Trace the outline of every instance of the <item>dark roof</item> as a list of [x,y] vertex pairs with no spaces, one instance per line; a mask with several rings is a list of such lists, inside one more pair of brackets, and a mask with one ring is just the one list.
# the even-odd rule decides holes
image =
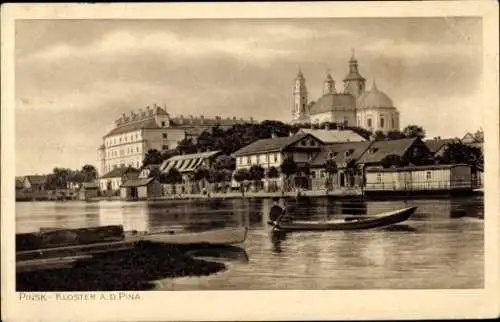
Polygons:
[[354,111],[356,107],[356,103],[355,99],[352,95],[348,94],[325,94],[314,103],[310,108],[309,114],[314,114],[332,111],[333,110],[350,110]]
[[419,171],[443,169],[450,169],[455,167],[462,166],[470,167],[470,165],[464,164],[451,164],[449,165],[433,165],[413,166],[390,168],[368,169],[365,171],[370,172],[393,172],[414,171]]
[[430,152],[435,153],[445,145],[459,142],[459,140],[455,139],[431,139],[433,140],[428,140],[424,141],[425,145],[427,146],[430,151]]
[[318,141],[320,140],[310,134],[304,133],[300,133],[292,136],[282,137],[263,139],[258,140],[238,150],[231,155],[234,156],[238,156],[269,152],[283,151],[286,148],[292,144],[308,136],[314,137]]
[[24,176],[26,177],[24,178],[29,180],[31,184],[40,185],[45,184],[47,181],[48,176],[44,175],[31,175],[29,176]]
[[419,138],[409,138],[394,140],[374,141],[367,151],[359,158],[358,163],[377,163],[383,160],[386,156],[390,155],[394,155],[403,156],[406,152]]
[[102,177],[101,175],[101,179],[110,178],[123,177],[123,175],[128,174],[135,173],[139,173],[139,170],[129,167],[118,167],[105,174]]
[[155,178],[151,177],[149,178],[131,179],[124,182],[120,187],[136,187],[145,186],[152,182]]
[[361,142],[350,142],[336,143],[323,146],[321,151],[318,155],[311,163],[312,166],[323,166],[326,161],[331,158],[330,155],[332,156],[338,167],[345,167],[348,159],[352,159],[356,160],[362,156],[365,151],[369,148],[373,141],[365,141]]
[[162,127],[159,127],[154,118],[146,118],[148,119],[143,119],[141,120],[128,123],[126,123],[113,129],[104,136],[105,137],[126,133],[133,131],[136,131],[142,129],[159,129]]

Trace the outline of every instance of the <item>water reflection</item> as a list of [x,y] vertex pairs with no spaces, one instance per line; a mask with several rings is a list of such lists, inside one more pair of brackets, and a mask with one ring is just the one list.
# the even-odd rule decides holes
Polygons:
[[232,199],[141,202],[101,202],[95,203],[73,202],[58,203],[42,202],[16,203],[16,232],[36,231],[41,227],[70,226],[123,225],[126,230],[156,231],[176,228],[198,230],[235,226],[246,226],[250,228],[249,236],[243,246],[245,253],[225,250],[218,253],[203,251],[196,255],[232,263],[229,269],[214,276],[209,276],[187,283],[175,279],[160,283],[162,289],[196,290],[201,289],[324,289],[415,288],[477,288],[483,286],[483,248],[484,210],[482,197],[445,199],[380,201],[337,200],[333,198],[286,198],[281,200],[295,218],[303,220],[329,220],[337,216],[368,215],[416,205],[418,210],[407,222],[383,229],[347,232],[305,232],[297,233],[273,232],[267,222],[272,199]]

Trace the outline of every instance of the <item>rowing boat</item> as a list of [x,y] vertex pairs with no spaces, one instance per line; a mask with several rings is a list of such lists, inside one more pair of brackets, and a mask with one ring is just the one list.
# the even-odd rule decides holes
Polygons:
[[268,224],[279,230],[286,231],[316,231],[339,230],[355,230],[385,227],[405,221],[414,213],[417,207],[410,207],[396,210],[368,216],[358,216],[326,221],[292,221],[288,222],[284,221],[276,222],[268,221]]

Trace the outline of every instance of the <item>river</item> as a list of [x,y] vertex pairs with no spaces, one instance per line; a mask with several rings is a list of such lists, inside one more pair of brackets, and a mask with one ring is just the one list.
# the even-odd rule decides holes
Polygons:
[[[16,202],[16,232],[31,232],[43,227],[83,227],[116,224],[122,224],[126,230],[156,231],[175,226],[196,225],[200,228],[246,225],[250,228],[247,240],[242,246],[242,252],[218,258],[228,266],[227,270],[209,276],[172,278],[154,281],[157,290],[260,290],[283,289],[427,289],[482,288],[484,281],[484,209],[482,196],[445,199],[419,199],[404,201],[371,201],[362,205],[354,205],[356,209],[369,214],[415,205],[419,207],[416,212],[406,223],[386,229],[355,231],[315,232],[294,233],[276,237],[271,235],[267,224],[267,213],[272,204],[270,199],[244,199],[140,202],[107,201],[93,202]],[[340,201],[327,198],[312,198],[299,202],[287,200],[287,206],[298,217],[316,219],[327,219],[350,209]]]

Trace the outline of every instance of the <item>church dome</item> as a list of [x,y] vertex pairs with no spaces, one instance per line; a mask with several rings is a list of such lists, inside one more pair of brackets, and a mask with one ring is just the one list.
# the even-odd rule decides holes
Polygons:
[[325,94],[316,102],[311,105],[309,112],[312,115],[327,112],[339,111],[354,110],[355,108],[355,101],[353,96],[346,94]]
[[392,100],[383,92],[379,90],[374,83],[372,87],[369,91],[364,92],[358,99],[358,105],[357,103],[359,109],[384,108],[394,108]]

